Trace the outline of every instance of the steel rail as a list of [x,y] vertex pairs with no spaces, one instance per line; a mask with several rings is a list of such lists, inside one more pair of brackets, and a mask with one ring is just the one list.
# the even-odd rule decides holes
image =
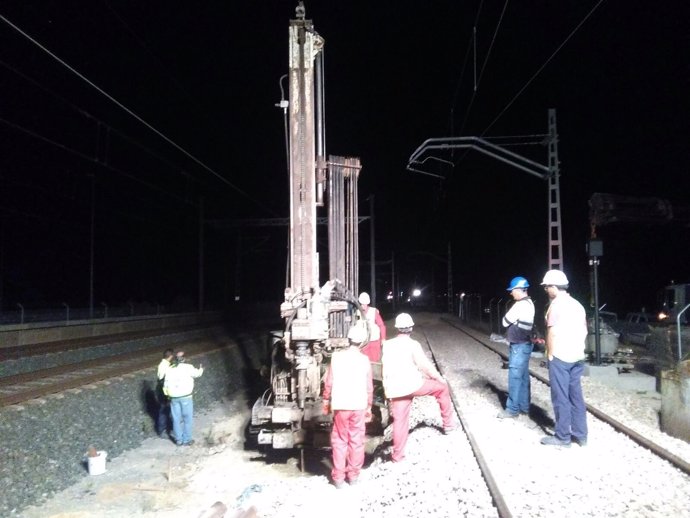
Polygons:
[[164,328],[156,328],[143,331],[133,331],[88,337],[18,345],[4,347],[0,346],[0,361],[2,361],[65,351],[82,349],[124,341],[129,341],[200,329],[212,327],[218,324],[193,324],[181,326]]
[[[453,390],[450,386],[449,389],[452,403],[464,432],[467,437],[476,460],[485,481],[493,502],[498,514],[499,518],[512,518],[512,514],[489,467],[488,463],[483,455],[476,439],[463,413]],[[432,345],[423,329],[420,328],[416,330],[422,333],[432,357],[434,364],[441,374],[444,375],[442,368],[439,364],[434,353]]]
[[[160,346],[156,346],[156,352],[147,349],[75,363],[63,366],[18,375],[0,379],[0,394],[0,408],[80,387],[146,369],[154,369],[161,357],[160,352]],[[188,358],[221,350],[229,345],[229,342],[204,341],[185,343],[185,351]]]
[[[630,439],[669,463],[687,475],[690,475],[690,463],[643,436],[637,432],[590,404],[586,402],[586,408],[592,415],[610,425],[617,431],[625,435]],[[508,355],[496,347],[485,342],[483,337],[480,338],[466,328],[447,318],[442,318],[441,320],[462,332],[508,361]],[[548,386],[550,386],[549,380],[539,373],[530,368],[529,374]]]

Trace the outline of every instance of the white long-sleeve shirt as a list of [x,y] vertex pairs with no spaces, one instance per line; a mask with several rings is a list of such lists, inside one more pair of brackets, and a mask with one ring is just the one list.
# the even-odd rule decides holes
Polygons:
[[166,395],[172,398],[189,396],[193,393],[194,385],[194,379],[200,377],[203,373],[203,368],[196,368],[190,364],[182,363],[175,365],[171,365],[166,371],[163,391]]
[[384,390],[387,398],[403,397],[413,393],[423,386],[425,377],[442,381],[442,377],[422,350],[421,344],[406,334],[401,334],[394,338],[383,343],[382,365]]

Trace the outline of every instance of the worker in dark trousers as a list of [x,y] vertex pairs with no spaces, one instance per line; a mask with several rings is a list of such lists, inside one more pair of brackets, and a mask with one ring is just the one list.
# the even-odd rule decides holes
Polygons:
[[569,282],[565,273],[559,270],[550,270],[545,274],[542,284],[551,301],[546,314],[546,353],[548,364],[551,397],[555,419],[554,435],[542,438],[540,444],[569,447],[572,440],[582,446],[587,445],[588,431],[586,416],[586,408],[581,385],[581,377],[584,371],[585,349],[585,340],[588,333],[585,310],[582,305],[568,293]]
[[163,390],[165,375],[172,362],[174,355],[173,350],[169,348],[164,351],[163,356],[157,368],[157,374],[156,397],[158,405],[158,411],[156,423],[156,431],[159,437],[164,438],[169,426],[170,402]]
[[507,289],[515,301],[502,320],[502,325],[507,328],[506,337],[509,343],[508,382],[508,396],[505,409],[496,416],[501,419],[518,417],[520,413],[528,414],[530,405],[530,385],[529,362],[533,348],[531,339],[535,312],[534,305],[527,292],[530,283],[523,277],[519,276],[511,280]]

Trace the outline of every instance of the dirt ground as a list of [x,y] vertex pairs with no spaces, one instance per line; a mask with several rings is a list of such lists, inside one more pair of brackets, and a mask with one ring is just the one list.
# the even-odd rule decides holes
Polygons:
[[107,460],[105,473],[98,475],[85,474],[84,479],[73,486],[57,494],[44,504],[24,510],[19,516],[26,518],[75,518],[120,517],[175,518],[220,517],[224,514],[214,513],[220,506],[213,507],[216,502],[222,502],[227,508],[226,517],[251,516],[252,500],[253,493],[264,483],[273,479],[301,476],[297,458],[286,457],[283,461],[268,463],[258,452],[245,449],[245,430],[251,415],[246,402],[239,399],[216,407],[195,417],[194,445],[190,447],[178,447],[171,441],[155,437],[148,439],[138,449],[129,451],[117,458]]

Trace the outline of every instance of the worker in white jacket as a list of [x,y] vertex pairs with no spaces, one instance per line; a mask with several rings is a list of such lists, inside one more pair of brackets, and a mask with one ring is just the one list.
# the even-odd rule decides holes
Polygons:
[[390,402],[390,408],[393,421],[393,448],[391,459],[395,463],[404,460],[404,452],[409,433],[409,415],[414,397],[430,395],[434,397],[439,405],[444,433],[449,433],[456,429],[458,425],[454,421],[449,389],[446,381],[425,355],[419,342],[410,337],[414,324],[410,314],[402,313],[395,318],[395,327],[399,333],[397,337],[386,341],[383,345],[382,368],[384,391]]
[[200,377],[203,373],[203,367],[196,368],[192,365],[185,363],[184,351],[178,350],[173,361],[166,371],[164,383],[164,392],[170,399],[174,438],[178,446],[190,446],[194,444],[192,437],[193,423],[193,401],[194,379]]

